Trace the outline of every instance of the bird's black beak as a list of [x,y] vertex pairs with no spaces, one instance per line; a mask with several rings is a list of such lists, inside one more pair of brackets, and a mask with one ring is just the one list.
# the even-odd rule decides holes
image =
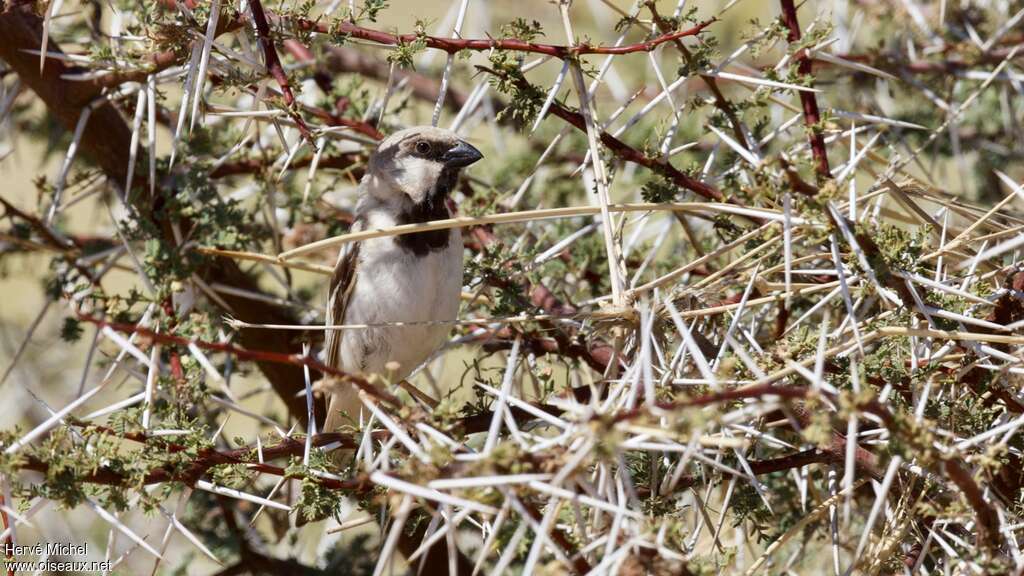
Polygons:
[[456,145],[445,152],[442,158],[445,167],[454,169],[466,167],[480,160],[483,156],[481,152],[473,146],[464,141],[460,140]]

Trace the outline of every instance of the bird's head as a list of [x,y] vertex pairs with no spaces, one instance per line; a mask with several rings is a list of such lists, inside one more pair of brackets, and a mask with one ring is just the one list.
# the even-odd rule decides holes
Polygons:
[[452,131],[434,127],[413,127],[396,132],[381,142],[369,162],[368,175],[377,180],[379,185],[370,187],[370,192],[386,202],[410,202],[414,205],[441,201],[449,193],[456,182],[461,169],[481,159],[482,155],[476,148],[460,138]]

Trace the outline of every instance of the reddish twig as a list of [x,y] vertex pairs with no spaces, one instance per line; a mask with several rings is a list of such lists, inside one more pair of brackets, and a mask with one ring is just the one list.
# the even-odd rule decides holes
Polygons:
[[112,322],[79,313],[77,319],[102,327],[108,327],[116,331],[129,334],[138,334],[156,342],[183,346],[194,345],[200,348],[231,354],[240,359],[308,367],[343,380],[357,387],[377,399],[397,407],[401,406],[400,400],[391,394],[375,386],[362,377],[350,374],[323,363],[311,356],[270,351],[240,348],[231,344],[191,339],[157,332],[137,325]]
[[584,43],[571,46],[533,43],[517,39],[476,39],[446,38],[413,33],[393,34],[360,26],[349,21],[342,21],[333,26],[323,23],[300,19],[295,22],[301,29],[327,34],[344,35],[385,45],[398,45],[422,42],[426,47],[441,50],[453,54],[464,50],[477,51],[504,50],[542,54],[563,59],[576,57],[589,54],[606,55],[620,55],[651,51],[661,44],[700,34],[707,27],[716,20],[712,19],[702,22],[690,28],[666,33],[647,41],[621,46],[594,46]]
[[[338,100],[335,106],[337,112],[332,112],[322,109],[300,104],[303,109],[315,115],[326,123],[332,126],[345,126],[376,140],[384,139],[384,134],[373,125],[362,121],[345,118],[341,115],[347,105],[347,100]],[[308,64],[316,64],[316,60],[313,54],[307,47],[296,40],[290,39],[284,42],[286,49],[299,61]],[[325,66],[318,65],[313,74],[314,80],[325,93],[330,93],[332,87],[330,77]]]
[[1001,543],[1000,529],[1001,523],[997,512],[985,499],[981,489],[968,471],[963,468],[955,459],[948,459],[943,462],[945,472],[961,491],[976,515],[978,528],[977,539],[980,545],[991,551],[996,551]]
[[[701,79],[712,93],[716,107],[724,114],[729,121],[736,141],[744,148],[749,149],[749,144],[741,123],[732,104],[724,95],[719,87],[717,77],[699,73]],[[647,6],[651,13],[653,20],[660,30],[665,31],[671,29],[671,23],[661,16],[656,7],[656,3],[652,0],[648,0]],[[684,60],[688,65],[692,63],[692,56],[689,50],[679,41],[675,41],[674,44]]]
[[[724,196],[720,190],[708,184],[694,178],[679,170],[665,160],[648,156],[607,132],[601,131],[600,140],[610,151],[623,160],[637,164],[649,169],[669,179],[679,186],[691,191],[704,198],[716,201],[724,201]],[[568,122],[578,129],[585,132],[586,128],[583,116],[577,112],[571,111],[556,102],[551,105],[549,109],[552,113]]]
[[[168,482],[182,482],[191,486],[206,474],[210,468],[221,465],[242,464],[257,472],[303,479],[306,474],[298,473],[289,474],[285,468],[258,462],[256,447],[246,447],[223,452],[210,448],[200,449],[195,457],[184,470],[174,470],[164,467],[156,468],[148,472],[142,479],[141,484],[146,485]],[[117,469],[102,466],[81,477],[81,481],[94,484],[125,486],[136,480],[132,475]],[[278,444],[261,448],[264,461],[289,456],[302,455],[305,448],[305,441],[286,437]],[[356,490],[372,487],[363,477],[350,480],[339,480],[311,475],[311,479],[330,489]],[[320,433],[310,440],[315,448],[338,442],[349,448],[357,447],[358,443],[344,435],[336,433]],[[33,456],[23,456],[19,468],[45,473],[49,470],[50,464]],[[132,441],[146,442],[146,437],[135,434],[119,436]],[[172,444],[163,447],[170,453],[186,450],[184,446]]]
[[778,472],[820,463],[828,463],[837,461],[833,452],[820,450],[815,448],[776,458],[748,462],[752,472],[756,475]]
[[[262,161],[258,159],[250,158],[224,163],[210,172],[209,177],[215,179],[238,175],[246,175],[259,174],[269,169],[271,161]],[[357,168],[364,162],[365,155],[359,152],[346,152],[335,155],[322,157],[318,162],[317,167],[342,170]],[[289,170],[309,167],[313,159],[312,155],[293,160],[288,166]],[[360,177],[362,171],[358,170],[354,177]]]
[[818,193],[819,189],[815,186],[804,181],[796,170],[790,164],[785,158],[780,156],[778,160],[780,165],[783,169],[791,188],[795,191],[804,195],[812,197]]
[[315,147],[313,135],[303,119],[294,109],[295,99],[272,38],[268,21],[260,0],[250,0],[249,6],[252,14],[258,40],[264,54],[265,64],[268,72],[277,82],[282,92],[284,100],[290,114],[303,136]]
[[[299,29],[325,34],[341,34],[381,44],[397,46],[422,40],[426,47],[454,53],[464,50],[485,51],[495,49],[543,54],[564,59],[590,54],[605,55],[619,55],[651,51],[663,43],[677,41],[682,38],[696,36],[716,20],[711,19],[687,29],[672,31],[646,41],[622,46],[594,46],[584,43],[570,46],[534,43],[516,39],[473,39],[445,38],[411,33],[393,34],[360,26],[348,21],[339,22],[335,27],[319,22],[303,19],[292,21]],[[83,82],[92,86],[110,88],[129,81],[140,81],[153,74],[180,63],[180,57],[172,51],[157,52],[147,57],[150,69],[118,71]],[[269,73],[285,88],[288,84],[270,36],[269,20],[285,20],[281,16],[265,11],[258,0],[251,3],[254,21],[265,56]],[[244,17],[240,13],[218,25],[217,35],[235,31],[244,25]]]
[[[667,161],[647,155],[605,131],[601,131],[599,137],[604,146],[622,160],[634,163],[649,169],[669,179],[679,186],[695,193],[709,200],[724,201],[724,196],[721,191],[714,187],[698,180],[677,169]],[[586,132],[586,123],[581,113],[569,109],[554,100],[549,107],[549,112],[562,119],[581,131]],[[495,76],[507,79],[511,79],[496,70],[479,65],[477,68]],[[529,89],[530,85],[523,78],[514,79],[523,89]]]
[[[355,74],[386,83],[392,74],[394,83],[403,83],[413,96],[421,100],[433,103],[437,100],[441,85],[438,79],[412,70],[404,69],[392,69],[384,59],[370,55],[360,50],[344,46],[335,46],[325,52],[323,66],[325,70],[335,73]],[[448,84],[444,105],[457,113],[468,103],[469,94],[454,87],[452,82]],[[504,105],[496,103],[494,107],[496,114]]]
[[[810,145],[816,165],[816,171],[819,179],[831,178],[831,174],[824,139],[820,125],[820,114],[815,94],[807,91],[800,91],[800,99],[802,104],[805,123],[810,131],[809,137]],[[797,18],[797,13],[793,0],[780,0],[783,14],[783,20],[789,30],[787,39],[791,44],[799,42],[801,38],[801,32]],[[804,77],[812,75],[812,62],[804,50],[795,56],[798,64],[798,72]]]
[[331,113],[323,109],[300,104],[303,109],[318,117],[326,124],[333,126],[346,126],[366,136],[375,140],[383,140],[384,134],[374,126],[366,122],[343,117],[337,114]]
[[[573,341],[567,338],[546,338],[523,332],[522,346],[534,355],[554,355],[564,358],[581,360],[598,373],[604,373],[614,354],[614,348],[601,340],[588,345]],[[515,337],[510,329],[504,328],[497,331],[484,333],[475,339],[486,352],[509,350]]]
[[[716,392],[672,402],[660,402],[655,405],[658,409],[670,411],[691,407],[700,407],[730,401],[768,396],[776,396],[789,399],[806,399],[811,392],[808,388],[793,386],[779,386],[771,384],[763,384],[741,388],[737,388]],[[615,414],[612,420],[614,422],[621,422],[633,419],[648,413],[649,408],[645,406],[641,406],[628,410],[624,410]]]
[[295,39],[286,39],[283,43],[284,48],[298,61],[310,65],[317,66],[314,70],[313,77],[318,86],[324,93],[329,94],[333,89],[331,76],[321,67],[317,65],[316,59],[313,53],[307,46]]

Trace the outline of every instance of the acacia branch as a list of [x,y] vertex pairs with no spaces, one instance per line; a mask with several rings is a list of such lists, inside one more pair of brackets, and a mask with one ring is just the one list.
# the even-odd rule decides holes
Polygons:
[[421,42],[428,48],[438,49],[453,54],[464,50],[479,51],[502,50],[542,54],[562,59],[571,58],[589,54],[602,55],[621,55],[651,51],[661,44],[700,34],[707,27],[716,19],[707,20],[687,29],[672,31],[643,42],[620,46],[595,46],[585,43],[570,45],[558,45],[528,42],[518,39],[476,39],[446,38],[413,33],[393,34],[360,26],[349,21],[341,21],[334,26],[302,19],[294,22],[302,29],[326,34],[343,35],[380,44],[396,46]]
[[[714,187],[684,173],[665,160],[645,155],[640,151],[605,131],[601,131],[600,140],[609,150],[622,160],[640,165],[669,179],[679,186],[709,200],[724,201],[724,196],[721,191]],[[577,112],[571,111],[556,102],[549,107],[550,112],[568,122],[581,131],[587,130],[582,115]]]
[[[527,333],[522,333],[522,346],[531,353],[538,356],[545,355],[552,355],[564,358],[581,360],[597,373],[604,373],[615,354],[613,348],[605,342],[599,341],[587,345],[567,339],[547,338]],[[486,352],[502,351],[511,349],[515,337],[509,328],[502,329],[485,333],[476,338]]]
[[202,349],[228,353],[238,358],[263,363],[275,363],[309,368],[340,379],[357,387],[376,399],[397,407],[402,405],[398,399],[389,393],[378,388],[362,377],[347,373],[337,368],[324,364],[312,356],[264,350],[255,350],[240,348],[231,344],[190,339],[158,332],[133,324],[111,322],[83,314],[77,314],[80,320],[102,327],[108,327],[115,331],[130,334],[137,334],[155,342],[184,346],[194,345]]
[[[721,191],[714,187],[692,177],[677,169],[670,163],[662,159],[649,156],[622,141],[606,131],[600,131],[599,137],[603,145],[619,158],[625,161],[635,163],[663,176],[672,181],[677,185],[709,200],[724,201],[724,196]],[[549,112],[567,122],[579,130],[585,132],[586,128],[583,116],[578,112],[569,109],[554,100],[549,107]],[[498,71],[482,66],[476,66],[481,70],[500,78],[516,82],[519,87],[527,90],[533,87],[523,78],[511,78]]]
[[[999,63],[1012,55],[1014,60],[1024,58],[1024,52],[1013,53],[1013,46],[1024,41],[1024,36],[1016,35],[1003,38],[1000,43],[1007,47],[990,50],[984,53],[970,54],[970,57],[948,57],[932,60],[909,60],[909,55],[896,53],[842,53],[834,55],[844,60],[865,64],[884,71],[913,74],[947,74],[970,69],[976,66]],[[834,63],[812,57],[814,69],[834,67]],[[946,54],[956,49],[957,45],[950,42],[939,53]]]
[[[387,82],[390,75],[393,74],[395,83],[403,82],[412,95],[421,100],[429,102],[436,102],[441,83],[433,77],[408,69],[392,69],[384,59],[372,56],[362,51],[345,46],[335,46],[326,50],[323,57],[323,70],[335,73],[346,73],[355,74],[382,82]],[[469,94],[454,87],[452,83],[448,84],[444,105],[456,113],[468,103]]]
[[[816,173],[820,179],[831,178],[831,174],[823,135],[820,124],[820,114],[815,94],[808,91],[800,91],[799,96],[802,104],[805,124],[810,132],[808,136],[812,153],[816,163]],[[793,0],[780,0],[783,14],[783,20],[788,29],[788,41],[793,45],[801,40],[801,32],[797,17],[796,9]],[[798,63],[798,73],[807,78],[812,75],[812,61],[804,51],[800,51],[795,57]]]
[[[38,59],[32,54],[42,43],[42,21],[27,7],[17,7],[0,14],[0,57],[17,73],[19,78],[40,97],[50,113],[69,133],[75,129],[82,107],[102,97],[103,86],[97,84],[64,79],[64,75],[77,75],[85,70],[54,58],[40,74]],[[96,106],[82,135],[79,146],[83,154],[97,164],[114,183],[124,182],[127,174],[131,132],[123,117],[109,101]],[[304,380],[302,367],[261,361],[259,367],[294,417],[304,422],[307,414],[305,398],[295,396],[302,389]],[[293,320],[283,308],[225,293],[222,298],[232,308],[228,311],[241,320],[258,323],[288,323]],[[232,286],[244,292],[261,292],[256,281],[242,272],[234,262],[221,262],[202,271],[208,280]],[[299,351],[302,346],[288,335],[270,331],[265,332],[243,331],[241,341],[245,348]],[[141,217],[155,220],[162,200],[135,193],[132,204]],[[51,40],[48,45],[48,51],[61,53],[60,47]],[[168,238],[172,238],[169,231],[165,230]]]
[[[718,78],[705,74],[699,74],[701,79],[712,93],[716,107],[724,114],[729,121],[736,141],[745,148],[749,149],[749,144],[741,123],[732,104],[724,95],[718,85]],[[661,16],[657,9],[654,1],[648,0],[647,6],[651,13],[653,20],[660,30],[664,32],[671,29],[671,23]],[[688,65],[692,65],[693,60],[690,52],[680,41],[675,41],[674,45]]]
[[[194,459],[183,469],[177,470],[167,467],[156,467],[141,477],[141,485],[147,485],[169,482],[180,482],[191,485],[208,473],[209,469],[216,466],[241,464],[246,465],[253,471],[280,476],[288,476],[301,479],[306,477],[303,473],[288,474],[284,468],[259,462],[256,447],[248,447],[227,451],[219,451],[212,448],[201,448]],[[92,484],[129,487],[140,480],[127,472],[106,466],[101,466],[76,480]],[[305,441],[286,437],[276,445],[262,447],[263,461],[292,456],[301,456],[305,449]],[[345,481],[312,476],[311,479],[331,489],[359,490],[371,485],[363,478]],[[314,436],[310,441],[315,448],[339,442],[345,447],[353,448],[358,446],[357,442],[345,435],[337,433],[322,433]],[[24,455],[17,465],[22,469],[48,474],[50,464],[31,455]],[[146,443],[149,438],[142,434],[128,433],[118,437],[137,442]],[[160,446],[171,454],[187,450],[184,446],[171,443]],[[113,434],[113,430],[100,427],[89,427]]]
[[[622,46],[595,46],[585,43],[573,45],[559,45],[529,42],[517,39],[476,39],[446,38],[413,33],[393,34],[361,26],[349,21],[338,22],[335,26],[301,18],[293,19],[265,11],[257,0],[251,3],[255,23],[260,41],[267,59],[268,70],[281,84],[284,72],[270,38],[269,21],[290,22],[303,31],[345,36],[392,46],[422,42],[426,48],[438,49],[453,54],[464,50],[475,51],[503,50],[542,54],[563,59],[589,54],[602,55],[621,55],[651,51],[664,43],[698,35],[716,20],[711,19],[686,29],[670,31],[646,41]],[[128,81],[142,81],[148,76],[181,62],[172,50],[151,55],[148,59],[150,67],[144,70],[117,71],[91,80],[86,83],[104,87],[112,87]],[[236,13],[222,24],[218,24],[216,34],[235,31],[244,25],[244,16]]]
[[268,21],[260,0],[250,0],[249,5],[252,14],[258,41],[264,54],[265,64],[268,72],[277,82],[283,94],[284,100],[289,112],[303,136],[313,145],[313,138],[312,133],[300,115],[294,109],[295,99],[272,38]]
[[962,467],[959,462],[951,458],[943,462],[944,469],[951,480],[956,484],[975,513],[978,527],[977,539],[979,543],[989,551],[997,551],[1002,541],[1000,529],[1001,523],[997,511],[986,501],[982,491],[969,472]]

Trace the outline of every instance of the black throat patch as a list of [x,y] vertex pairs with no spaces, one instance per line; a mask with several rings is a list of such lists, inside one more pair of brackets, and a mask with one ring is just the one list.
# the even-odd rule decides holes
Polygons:
[[[452,170],[444,170],[434,190],[422,202],[413,205],[411,209],[404,211],[397,216],[399,224],[423,223],[433,220],[446,219],[450,217],[445,201],[458,179],[458,171]],[[417,256],[425,256],[431,252],[446,249],[449,243],[451,230],[446,229],[408,234],[395,237],[395,242],[402,248],[411,252]]]

